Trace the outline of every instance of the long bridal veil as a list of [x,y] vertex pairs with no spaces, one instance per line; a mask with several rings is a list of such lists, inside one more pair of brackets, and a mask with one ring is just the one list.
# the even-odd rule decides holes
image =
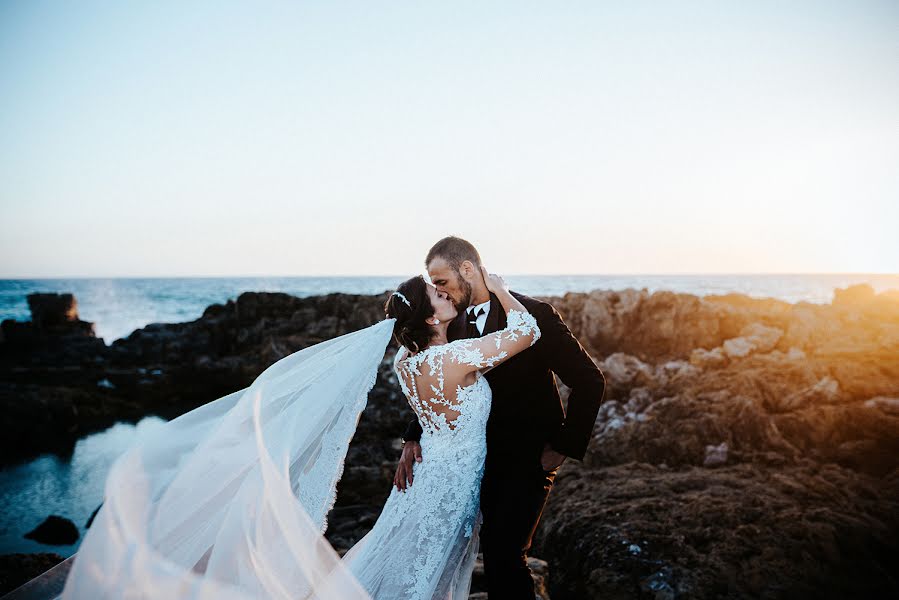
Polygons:
[[[240,600],[267,598],[331,600],[370,599],[324,537],[327,514],[332,507],[346,454],[393,330],[394,319],[386,319],[374,325],[298,351],[271,365],[248,387],[204,405],[165,424],[151,438],[131,448],[114,463],[106,481],[104,502],[76,554],[66,561],[69,570],[61,594],[62,599],[142,598]],[[25,586],[48,590],[42,597],[55,599],[53,568]]]

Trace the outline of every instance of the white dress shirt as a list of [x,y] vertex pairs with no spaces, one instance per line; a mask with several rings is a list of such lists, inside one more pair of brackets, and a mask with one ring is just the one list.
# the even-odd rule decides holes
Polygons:
[[487,316],[490,310],[490,299],[476,306],[471,306],[466,309],[466,321],[474,311],[483,309],[483,312],[478,317],[476,321],[476,325],[480,334],[483,335],[484,328],[486,323]]

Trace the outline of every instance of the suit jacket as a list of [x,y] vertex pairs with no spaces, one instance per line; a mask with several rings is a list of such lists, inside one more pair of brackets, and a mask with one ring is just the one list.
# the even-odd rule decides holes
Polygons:
[[[549,442],[553,449],[569,457],[582,460],[585,455],[599,408],[603,400],[605,381],[601,371],[571,332],[556,309],[550,304],[515,292],[511,292],[536,319],[542,335],[533,346],[514,356],[485,374],[492,390],[492,403],[487,425],[487,464],[518,469],[531,469],[539,463],[545,442]],[[483,333],[484,335],[506,328],[506,314],[496,296],[491,293],[491,303]],[[466,312],[462,310],[448,328],[448,341],[466,338]],[[553,372],[571,389],[566,412],[563,408]],[[422,430],[416,419],[406,429],[403,439],[420,441]]]

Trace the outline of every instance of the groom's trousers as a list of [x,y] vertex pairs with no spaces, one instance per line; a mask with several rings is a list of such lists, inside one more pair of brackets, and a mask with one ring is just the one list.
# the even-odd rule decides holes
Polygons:
[[481,484],[481,509],[483,520],[480,532],[480,547],[482,552],[489,600],[535,600],[535,590],[532,574],[527,564],[527,553],[548,496],[554,484],[557,470],[545,471],[537,464],[525,470],[496,467],[486,469]]

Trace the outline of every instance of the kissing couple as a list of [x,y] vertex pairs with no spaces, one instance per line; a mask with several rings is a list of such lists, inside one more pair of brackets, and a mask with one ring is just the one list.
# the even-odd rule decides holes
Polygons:
[[[468,597],[477,553],[481,550],[490,600],[536,598],[526,555],[559,468],[567,458],[583,459],[606,386],[603,375],[551,304],[509,290],[503,278],[487,270],[473,244],[452,235],[436,242],[424,260],[430,281],[419,275],[404,281],[386,300],[384,321],[294,352],[271,365],[248,386],[177,417],[131,447],[113,465],[106,480],[104,501],[76,554],[28,583],[35,597],[58,598],[84,598],[248,599],[267,598],[334,600],[462,600]],[[416,417],[405,430],[403,451],[389,495],[372,529],[341,557],[324,538],[350,442],[391,340],[399,347],[392,364],[399,384]],[[554,376],[571,389],[564,409]]]

